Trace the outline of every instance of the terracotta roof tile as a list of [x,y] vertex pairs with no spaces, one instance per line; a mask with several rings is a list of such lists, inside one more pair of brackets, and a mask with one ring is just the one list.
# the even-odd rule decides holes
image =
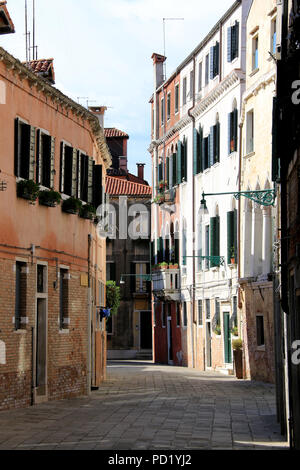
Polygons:
[[128,134],[116,128],[105,128],[104,130],[104,134],[106,138],[121,137],[125,138],[129,138]]
[[54,58],[49,58],[51,59],[43,59],[33,60],[25,64],[27,65],[27,66],[32,72],[42,76],[42,77],[46,78],[53,83],[54,83],[54,71],[53,64]]
[[110,176],[106,176],[106,193],[113,195],[124,195],[143,196],[147,196],[151,197],[152,193],[152,189],[150,186],[129,181],[123,179],[117,178]]

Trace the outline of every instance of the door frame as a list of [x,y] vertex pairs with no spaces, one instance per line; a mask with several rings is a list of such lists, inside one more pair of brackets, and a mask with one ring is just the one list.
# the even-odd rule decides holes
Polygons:
[[[152,310],[138,310],[139,316],[139,350],[149,350],[153,351],[153,342],[152,325]],[[141,325],[141,316],[142,312],[150,313],[149,314],[150,322],[151,338],[152,342],[152,346],[150,349],[145,348],[141,348],[141,336],[142,332]]]
[[[232,344],[231,337],[230,325],[231,313],[229,308],[228,311],[225,309],[223,311],[223,328],[224,348],[224,363],[225,365],[229,365],[233,364]],[[230,344],[229,352],[230,350],[230,357],[231,361],[226,361],[226,341],[228,341],[228,343],[227,348]],[[226,325],[225,324],[225,316],[228,316],[228,334],[226,338],[225,329]]]
[[[208,370],[212,369],[212,334],[211,325],[212,327],[211,319],[207,320],[206,318],[205,323],[205,346],[206,344],[205,351],[205,365]],[[210,324],[210,340],[208,344],[208,341],[208,324]],[[208,345],[210,349],[210,365],[208,365]]]
[[[48,262],[39,261],[36,265],[36,282],[35,289],[36,293],[35,297],[35,326],[34,330],[33,355],[33,371],[34,403],[36,404],[48,401]],[[45,348],[45,395],[38,395],[37,382],[36,384],[37,364],[37,357],[38,335],[38,299],[45,300],[45,339],[46,343]],[[45,284],[46,288],[44,293],[37,293],[37,266],[41,265],[47,268],[46,269]]]

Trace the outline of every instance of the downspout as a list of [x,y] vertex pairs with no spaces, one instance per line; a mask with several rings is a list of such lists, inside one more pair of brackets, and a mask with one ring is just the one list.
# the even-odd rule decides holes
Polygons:
[[91,253],[92,235],[88,233],[88,323],[87,328],[88,326],[87,345],[87,395],[90,395],[91,391],[91,374],[92,376],[91,367],[91,353],[92,355],[91,346],[91,328],[92,310],[91,299],[92,301],[91,282],[91,277],[90,273],[91,263]]
[[[191,329],[192,351],[192,367],[195,368],[195,352],[194,341],[196,344],[197,349],[197,328],[196,328],[195,342],[194,340],[194,326],[196,322],[196,307],[195,303],[196,289],[195,259],[196,254],[195,245],[195,176],[193,170],[192,183],[192,219],[193,251],[193,256],[192,260],[193,264],[193,272],[192,295],[192,308]],[[188,111],[188,115],[192,120],[193,124],[192,135],[192,159],[194,155],[194,137],[195,121],[195,117],[191,113],[192,109],[194,109],[195,105],[196,74],[195,73],[196,63],[195,54],[193,57],[193,103],[192,107]]]

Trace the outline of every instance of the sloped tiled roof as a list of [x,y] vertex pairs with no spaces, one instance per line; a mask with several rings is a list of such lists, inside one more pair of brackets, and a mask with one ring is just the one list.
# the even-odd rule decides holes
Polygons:
[[129,181],[111,176],[106,176],[106,192],[110,195],[122,195],[143,196],[147,196],[151,197],[152,193],[152,189],[150,186]]
[[129,138],[128,134],[116,128],[105,128],[104,130],[104,134],[106,138],[112,138],[116,137]]
[[7,2],[5,1],[0,1],[0,36],[1,34],[14,33],[15,29],[14,24],[9,14],[8,10],[6,6]]
[[29,69],[34,73],[35,73],[47,79],[51,82],[54,83],[55,78],[54,73],[54,69],[53,64],[54,58],[49,58],[51,59],[43,59],[33,60],[27,63],[26,64]]
[[126,170],[122,169],[117,169],[111,168],[107,170],[107,175],[110,176],[120,179],[148,186],[148,182],[146,180],[142,179]]

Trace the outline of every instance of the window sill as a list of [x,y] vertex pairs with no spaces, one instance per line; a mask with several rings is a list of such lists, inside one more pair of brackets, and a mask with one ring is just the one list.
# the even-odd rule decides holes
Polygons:
[[251,77],[255,75],[259,72],[259,67],[255,69],[248,75]]
[[251,151],[253,152],[250,152],[245,155],[244,154],[244,158],[249,158],[255,155],[255,151]]
[[59,334],[69,334],[69,329],[60,329],[59,332]]
[[26,334],[27,334],[27,330],[25,329],[17,329],[19,330],[14,330],[14,333],[19,335]]
[[265,352],[265,345],[261,345],[263,346],[257,346],[257,351],[264,352]]

